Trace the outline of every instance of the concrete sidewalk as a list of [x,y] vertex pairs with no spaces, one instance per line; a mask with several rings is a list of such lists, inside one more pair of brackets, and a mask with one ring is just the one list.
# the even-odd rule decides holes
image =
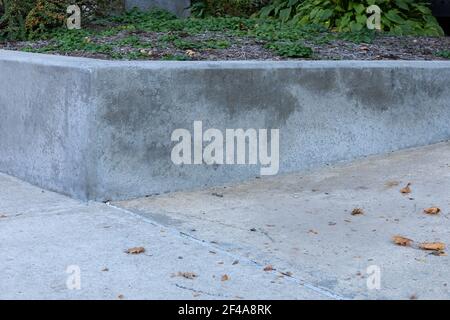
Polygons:
[[[427,147],[400,152],[327,168],[313,172],[253,180],[243,184],[192,192],[183,192],[108,204],[80,202],[30,185],[5,175],[0,175],[0,299],[7,299],[224,299],[345,299],[392,298],[407,299],[450,298],[449,258],[410,247],[400,247],[393,244],[390,237],[399,234],[417,241],[440,241],[450,244],[449,222],[450,206],[450,142]],[[65,286],[69,275],[65,270],[72,264],[81,269],[81,290],[70,290]],[[368,273],[374,266],[380,270],[380,290],[370,290],[367,285]],[[440,215],[430,216],[423,213],[423,209],[438,205],[442,210]],[[145,247],[146,252],[138,255],[128,255],[124,250],[140,246]],[[409,182],[413,193],[404,196],[398,191]],[[352,216],[353,208],[363,208],[364,215]],[[191,280],[181,276],[184,271],[198,276]],[[274,270],[263,271],[270,264]]]

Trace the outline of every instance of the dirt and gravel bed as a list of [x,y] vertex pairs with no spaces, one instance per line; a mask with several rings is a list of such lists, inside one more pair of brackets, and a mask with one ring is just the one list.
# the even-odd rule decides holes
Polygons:
[[[304,59],[327,60],[450,60],[450,37],[378,36],[369,43],[352,41],[340,39],[327,39],[326,41],[308,40],[301,41],[301,44],[312,49],[312,56],[307,58],[301,57],[288,57],[280,55],[266,46],[264,41],[252,37],[240,36],[234,36],[217,32],[206,32],[194,35],[177,32],[163,33],[159,32],[129,31],[125,30],[111,36],[99,36],[87,37],[82,40],[95,47],[94,49],[82,50],[75,48],[71,50],[61,50],[57,45],[57,40],[53,39],[36,41],[6,42],[0,43],[0,49],[17,50],[103,59],[142,60],[293,60]],[[172,38],[178,39],[174,42],[166,39]],[[208,46],[209,41],[212,45]]]
[[314,45],[312,42],[307,44],[312,47],[319,59],[372,60],[443,60],[447,59],[436,54],[450,50],[450,37],[435,38],[431,37],[401,37],[385,36],[383,37],[377,37],[371,44],[362,43],[358,44],[346,41],[338,40],[326,45]]

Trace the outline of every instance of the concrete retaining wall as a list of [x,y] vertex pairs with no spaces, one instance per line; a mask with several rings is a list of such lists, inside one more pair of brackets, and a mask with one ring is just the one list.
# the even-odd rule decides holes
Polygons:
[[175,166],[170,157],[172,148],[171,133],[180,127],[192,131],[193,121],[202,120],[204,128],[230,129],[237,128],[280,128],[280,172],[296,171],[345,160],[443,141],[450,139],[450,62],[353,62],[349,61],[285,62],[115,62],[4,51],[0,51],[0,171],[16,176],[37,185],[82,199],[114,200],[242,180],[259,175],[260,165],[195,165]]

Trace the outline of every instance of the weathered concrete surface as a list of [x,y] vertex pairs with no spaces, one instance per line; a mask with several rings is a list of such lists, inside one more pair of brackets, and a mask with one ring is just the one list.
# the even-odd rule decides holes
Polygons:
[[95,138],[90,129],[91,119],[94,119],[95,106],[92,100],[91,87],[92,74],[88,66],[64,59],[49,59],[45,56],[31,55],[0,51],[0,171],[14,175],[40,186],[59,191],[80,198],[86,198],[89,176],[88,170],[92,161],[88,159],[91,147],[95,145],[91,138]]
[[202,120],[204,129],[269,128],[280,129],[280,172],[289,172],[308,169],[364,156],[443,141],[450,138],[450,62],[376,62],[330,61],[268,62],[116,62],[0,51],[0,171],[19,177],[37,185],[82,199],[110,200],[123,199],[171,191],[222,184],[260,175],[260,166],[224,165],[218,166],[196,165],[176,166],[170,158],[172,147],[171,134],[176,129],[183,128],[192,131],[193,121]]
[[[407,299],[414,295],[419,299],[436,298],[449,299],[450,257],[437,256],[412,248],[395,246],[390,240],[392,235],[401,234],[417,241],[442,241],[450,245],[449,223],[450,205],[448,194],[450,187],[450,143],[363,160],[349,165],[326,168],[303,175],[295,174],[250,181],[244,184],[196,192],[180,193],[111,204],[84,203],[35,187],[0,173],[0,299],[115,299],[121,294],[126,299],[284,299],[394,298]],[[66,288],[66,267],[77,264],[81,269],[81,291],[71,291]],[[377,264],[381,269],[381,290],[368,290],[366,268]],[[123,251],[134,246],[144,246],[147,250],[145,254],[134,256],[126,255]],[[424,216],[422,209],[430,206],[438,206],[443,210],[439,216]],[[180,272],[195,272],[199,277],[192,280],[171,276]],[[399,188],[411,181],[412,193],[408,196],[400,195]],[[351,216],[350,210],[361,206],[366,213],[362,216]],[[264,272],[266,264],[271,264],[278,271]],[[230,275],[230,281],[220,281],[223,274]],[[280,277],[280,272],[292,272],[291,276]],[[224,197],[213,196],[214,192]]]
[[189,8],[191,4],[191,0],[125,0],[125,8],[128,10],[132,9],[136,7],[142,10],[148,10],[154,8],[161,8],[171,12],[175,14],[180,17],[184,17],[189,16]]
[[[47,192],[11,177],[0,174],[0,299],[118,299],[120,295],[125,299],[334,299],[340,297],[330,292],[292,278],[283,277],[277,272],[263,272],[264,266],[256,262],[230,254],[216,246],[199,242],[171,228],[167,228],[129,213],[104,204],[84,203],[51,192]],[[70,274],[66,273],[67,267],[77,265],[80,269],[81,290],[70,290],[65,286]],[[126,254],[124,250],[141,245],[147,250],[144,254],[134,256]],[[180,272],[194,272],[198,277],[193,281],[176,275]],[[224,274],[230,276],[228,281],[220,280]],[[239,264],[233,264],[238,259]]]
[[[292,272],[294,277],[324,288],[346,298],[365,299],[407,299],[414,297],[421,299],[450,299],[450,258],[446,256],[436,256],[422,250],[394,245],[391,240],[393,235],[402,235],[419,242],[429,242],[440,241],[450,245],[450,202],[448,194],[450,189],[450,142],[428,147],[394,153],[386,156],[377,156],[350,164],[326,168],[306,174],[293,174],[250,181],[243,184],[194,192],[186,192],[121,202],[114,204],[150,219],[177,229],[205,242],[212,241],[230,253],[272,265],[279,271]],[[368,275],[367,268],[375,265],[381,269],[381,290],[369,290],[367,286]],[[442,212],[437,216],[426,215],[422,210],[434,206],[441,208]],[[412,193],[408,195],[401,195],[400,190],[410,181]],[[353,208],[362,208],[365,215],[357,216],[351,215]]]

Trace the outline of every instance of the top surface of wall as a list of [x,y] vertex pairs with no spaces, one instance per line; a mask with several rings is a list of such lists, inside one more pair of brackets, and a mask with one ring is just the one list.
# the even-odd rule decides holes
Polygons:
[[243,61],[180,61],[117,61],[75,57],[57,55],[41,54],[7,50],[0,49],[0,61],[11,61],[24,63],[33,65],[70,67],[80,69],[90,70],[106,68],[110,69],[119,68],[158,69],[164,68],[173,69],[270,69],[274,68],[289,69],[295,68],[310,69],[329,69],[350,68],[354,69],[369,68],[396,68],[433,69],[450,68],[450,61],[428,61],[416,60],[418,61],[405,60],[401,61],[397,60],[374,61],[364,60],[319,60],[315,61],[309,60],[272,61],[268,60],[264,61],[247,60]]

